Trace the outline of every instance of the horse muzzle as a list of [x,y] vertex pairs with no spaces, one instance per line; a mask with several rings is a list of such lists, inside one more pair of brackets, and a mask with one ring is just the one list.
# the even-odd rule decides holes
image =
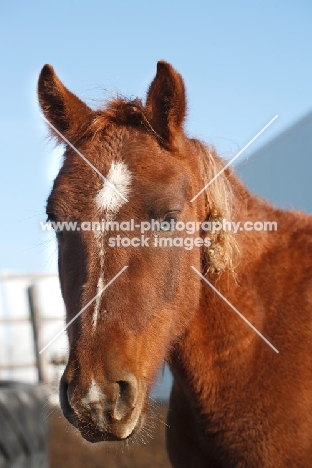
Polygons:
[[62,410],[65,417],[72,425],[78,429],[83,437],[90,442],[109,441],[114,441],[127,439],[139,431],[143,424],[145,419],[145,407],[146,393],[133,374],[123,372],[122,379],[108,382],[100,385],[92,378],[87,388],[85,388],[77,383],[68,383],[63,375],[60,384],[60,401]]

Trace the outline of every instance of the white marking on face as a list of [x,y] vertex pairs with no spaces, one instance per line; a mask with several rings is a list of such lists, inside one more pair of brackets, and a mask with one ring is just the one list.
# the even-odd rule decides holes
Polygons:
[[102,401],[104,397],[104,395],[96,382],[92,376],[91,383],[91,384],[87,394],[86,395],[82,400],[83,405],[88,405],[93,403],[97,403]]
[[97,289],[96,294],[98,295],[95,301],[92,323],[93,327],[93,332],[95,329],[97,324],[98,316],[100,308],[101,300],[101,294],[99,294],[104,287],[104,261],[105,257],[104,244],[104,233],[100,231],[95,231],[94,234],[100,261],[100,275],[97,284]]
[[93,318],[93,329],[95,329],[97,322],[99,312],[101,301],[101,294],[99,294],[104,287],[104,281],[102,275],[102,271],[97,284],[97,290],[96,294],[98,294],[97,298],[96,298],[94,311]]
[[120,208],[126,201],[112,188],[113,184],[119,192],[126,198],[127,198],[130,191],[132,176],[125,163],[121,162],[113,162],[107,175],[102,187],[96,196],[95,201],[98,210],[105,213],[108,219],[109,218],[117,214]]
[[[126,198],[129,196],[130,191],[132,176],[125,163],[121,162],[113,162],[107,175],[102,187],[97,194],[95,198],[95,203],[98,210],[106,219],[106,221],[112,221],[125,201],[114,189],[112,185]],[[97,295],[104,287],[104,261],[105,257],[104,244],[104,233],[100,231],[95,231],[95,237],[100,259],[100,276],[97,285]],[[101,303],[101,296],[98,296],[96,299],[92,322],[94,331],[96,327]]]

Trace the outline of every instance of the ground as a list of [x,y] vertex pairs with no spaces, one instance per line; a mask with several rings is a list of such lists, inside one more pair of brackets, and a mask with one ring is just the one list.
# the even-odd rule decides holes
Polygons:
[[91,444],[83,440],[81,437],[65,419],[58,408],[54,408],[51,412],[50,421],[50,440],[49,444],[50,456],[50,468],[157,468],[169,468],[170,466],[166,452],[165,445],[165,425],[167,409],[163,404],[153,411],[154,415],[153,420],[158,420],[152,432],[152,437],[145,437],[147,443],[145,445],[141,443],[132,444],[128,447],[122,447],[119,442],[113,443],[109,448],[106,443]]

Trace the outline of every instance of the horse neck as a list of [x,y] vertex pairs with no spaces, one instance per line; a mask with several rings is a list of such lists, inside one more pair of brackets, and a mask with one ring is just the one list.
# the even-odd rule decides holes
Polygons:
[[[200,304],[185,334],[176,346],[172,362],[172,369],[174,374],[188,392],[198,395],[203,395],[204,400],[213,391],[220,390],[221,382],[226,382],[224,375],[239,374],[243,380],[243,372],[237,373],[237,368],[242,369],[253,356],[253,351],[258,343],[259,337],[213,289],[211,285],[216,289],[261,332],[263,319],[263,312],[260,307],[256,307],[257,301],[254,283],[257,272],[257,263],[263,254],[270,246],[270,232],[247,232],[238,230],[237,237],[238,254],[234,260],[232,271],[226,270],[221,275],[208,273],[205,277],[209,284],[202,280]],[[280,212],[267,203],[250,194],[233,172],[229,176],[233,187],[234,205],[232,221],[244,223],[246,220],[253,223],[259,220],[276,220]]]

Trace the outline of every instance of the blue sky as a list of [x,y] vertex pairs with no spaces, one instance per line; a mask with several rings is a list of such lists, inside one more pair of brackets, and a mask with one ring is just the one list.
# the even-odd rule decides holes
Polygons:
[[46,138],[47,132],[40,115],[36,97],[36,83],[41,67],[46,63],[51,63],[66,86],[94,107],[117,92],[127,96],[144,97],[148,85],[155,73],[157,60],[162,59],[169,61],[184,76],[189,102],[186,129],[188,133],[215,145],[222,157],[228,158],[235,155],[276,113],[280,116],[246,153],[247,155],[312,109],[312,30],[311,26],[312,3],[307,1],[265,0],[257,2],[237,1],[171,1],[145,2],[136,0],[107,2],[99,1],[36,1],[0,2],[1,73],[0,77],[1,91],[0,122],[1,158],[0,206],[2,218],[0,234],[0,271],[47,272],[55,270],[55,257],[48,236],[41,232],[38,222],[45,219],[45,201],[51,188],[53,174],[59,157]]

